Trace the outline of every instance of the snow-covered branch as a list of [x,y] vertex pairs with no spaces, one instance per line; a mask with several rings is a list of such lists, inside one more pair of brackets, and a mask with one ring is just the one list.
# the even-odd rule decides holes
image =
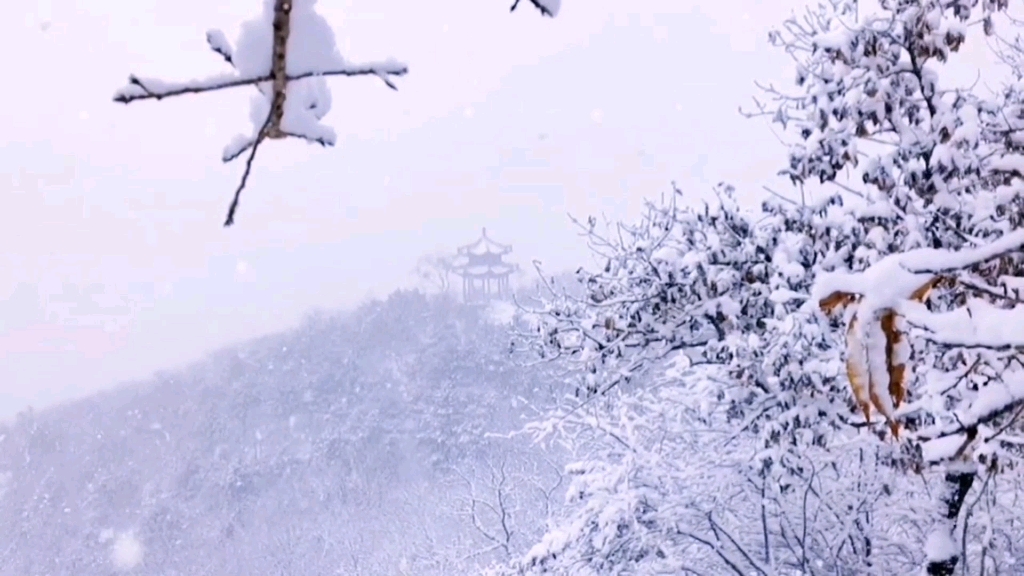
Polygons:
[[223,150],[222,161],[228,162],[248,152],[244,171],[229,208],[224,226],[233,224],[241,193],[247,183],[257,151],[264,139],[298,138],[323,146],[332,146],[337,141],[334,130],[320,123],[331,108],[331,96],[325,79],[332,76],[376,76],[390,88],[398,89],[391,78],[407,74],[408,70],[404,64],[393,60],[363,64],[350,64],[339,54],[332,29],[314,9],[316,0],[264,0],[264,10],[258,17],[243,24],[236,46],[232,47],[223,32],[211,29],[206,36],[208,47],[234,68],[234,72],[191,81],[173,82],[131,75],[127,85],[115,93],[114,100],[126,104],[139,100],[158,100],[179,95],[201,93],[242,86],[254,86],[258,92],[252,100],[251,110],[252,132],[234,137]]
[[[532,5],[539,10],[542,15],[552,17],[557,16],[561,6],[561,0],[528,0]],[[514,0],[509,11],[515,11],[521,0]]]
[[[331,96],[324,79],[334,76],[375,76],[391,89],[398,90],[393,78],[407,74],[408,66],[392,59],[362,64],[348,63],[338,52],[333,32],[327,22],[314,10],[315,0],[263,0],[263,14],[243,24],[236,46],[232,46],[221,30],[210,30],[206,36],[209,48],[234,68],[236,72],[185,81],[169,81],[130,74],[127,85],[115,92],[114,101],[127,104],[139,100],[157,100],[187,94],[194,94],[244,86],[254,86],[260,94],[252,100],[251,117],[253,128],[251,133],[238,135],[229,142],[222,154],[222,161],[228,162],[248,152],[245,168],[223,224],[228,227],[233,223],[240,196],[249,177],[257,150],[264,139],[298,138],[323,146],[333,146],[337,140],[334,130],[319,123],[331,108]],[[561,0],[529,0],[544,16],[555,17],[560,9]],[[511,10],[515,10],[520,0],[514,0]]]
[[[128,84],[115,93],[114,101],[127,104],[138,100],[153,99],[159,100],[168,97],[206,92],[229,88],[259,84],[273,80],[271,75],[244,78],[234,74],[223,74],[202,79],[177,82],[172,82],[151,78],[140,78],[133,75],[129,76]],[[290,74],[285,77],[287,82],[315,77],[346,76],[377,76],[391,89],[397,90],[397,86],[391,81],[391,76],[402,76],[408,73],[408,66],[396,61],[385,61],[378,63],[370,63],[358,65],[348,65],[341,68],[312,71],[299,74]]]
[[959,272],[967,269],[1002,257],[1012,253],[1020,252],[1024,244],[1024,229],[1010,232],[995,240],[990,241],[979,247],[954,250],[920,249],[902,253],[899,257],[901,266],[914,274],[928,274],[935,275]]

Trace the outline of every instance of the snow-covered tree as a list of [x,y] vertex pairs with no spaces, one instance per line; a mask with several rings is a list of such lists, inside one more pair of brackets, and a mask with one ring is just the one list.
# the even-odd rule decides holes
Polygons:
[[450,289],[453,270],[453,256],[443,253],[432,253],[421,256],[417,262],[414,273],[417,278],[431,289],[436,290],[443,294],[447,294]]
[[[797,59],[796,93],[767,86],[771,101],[760,108],[793,138],[786,174],[801,188],[815,182],[820,199],[766,202],[758,213],[745,214],[723,193],[718,209],[678,210],[672,203],[653,206],[640,225],[592,236],[594,251],[608,258],[604,271],[581,274],[588,291],[584,298],[556,297],[540,315],[534,344],[542,355],[574,365],[576,399],[536,428],[584,445],[585,460],[564,519],[515,570],[525,572],[659,573],[667,570],[748,573],[907,573],[922,565],[929,574],[1007,569],[1021,525],[996,506],[983,513],[976,504],[1020,497],[1018,476],[1005,474],[1020,454],[1019,335],[1014,332],[1020,257],[1019,91],[1015,83],[992,93],[953,84],[946,65],[968,39],[970,23],[979,22],[979,36],[1008,23],[1003,2],[882,1],[876,13],[862,13],[854,1],[834,0],[787,21],[771,39]],[[710,482],[729,492],[691,515]],[[668,360],[683,354],[688,371],[670,373]],[[815,500],[834,514],[805,514]],[[729,461],[726,450],[747,450],[745,458]],[[761,507],[760,537],[750,531]],[[718,473],[702,480],[700,471],[717,466]],[[805,499],[785,499],[803,485]],[[1012,64],[1016,43],[1003,42]],[[703,557],[685,546],[704,547]]]
[[[608,258],[603,271],[580,274],[587,291],[585,297],[559,296],[540,312],[533,343],[542,356],[568,362],[575,377],[574,396],[561,411],[535,426],[540,433],[554,431],[585,459],[574,467],[576,479],[568,491],[574,499],[563,525],[552,531],[516,569],[560,573],[659,573],[665,570],[723,571],[772,570],[809,565],[857,567],[887,542],[884,534],[873,534],[867,518],[884,491],[879,476],[865,476],[864,469],[879,469],[877,451],[862,438],[859,451],[830,451],[838,430],[848,429],[852,418],[838,350],[813,311],[801,309],[816,272],[854,261],[858,256],[843,248],[865,232],[835,198],[816,207],[763,206],[761,213],[745,213],[733,203],[729,187],[722,187],[720,206],[694,210],[677,208],[675,199],[652,205],[638,226],[623,226],[604,236],[591,229],[594,250]],[[859,524],[851,544],[834,534],[852,511]],[[800,501],[821,509],[810,524]],[[727,497],[708,486],[729,487]],[[805,532],[821,536],[808,542]],[[832,473],[835,484],[822,483]]]
[[[1003,439],[1018,407],[1016,335],[997,328],[991,318],[1012,319],[1018,299],[1012,293],[1021,270],[1020,243],[1021,208],[1020,131],[1024,126],[1019,81],[991,93],[955,82],[953,64],[961,47],[1017,23],[1005,15],[1009,2],[998,0],[893,0],[880,2],[877,12],[861,14],[855,1],[833,0],[788,21],[771,39],[797,60],[796,94],[768,87],[773,103],[762,109],[794,137],[787,174],[799,186],[812,180],[835,185],[863,200],[861,213],[883,216],[886,223],[872,232],[882,247],[867,266],[851,266],[848,273],[821,276],[817,296],[824,309],[847,309],[847,372],[853,392],[866,417],[873,407],[897,434],[902,424],[910,428],[903,451],[917,451],[909,460],[946,470],[939,525],[927,538],[927,574],[952,574],[960,560],[968,561],[965,545],[953,546],[954,529],[979,470],[996,471],[1007,459],[1008,440]],[[981,24],[978,34],[970,34],[972,24]],[[969,536],[961,525],[962,543]]]
[[[726,200],[718,211],[692,212],[661,205],[636,228],[622,227],[613,242],[595,235],[595,250],[609,257],[605,270],[583,276],[589,292],[584,299],[557,298],[543,313],[536,342],[544,356],[567,359],[578,367],[577,401],[538,428],[578,439],[584,431],[600,439],[588,443],[596,463],[584,467],[582,488],[561,529],[552,532],[518,570],[620,572],[709,569],[679,564],[681,542],[696,541],[737,574],[795,569],[800,572],[905,573],[922,564],[929,575],[1004,569],[1014,561],[1009,549],[1021,526],[1004,514],[986,512],[979,532],[967,528],[981,513],[968,497],[981,476],[973,503],[1018,497],[1019,477],[995,477],[1016,465],[1020,441],[1019,336],[1015,331],[1020,270],[1020,101],[1018,83],[992,93],[954,84],[949,67],[976,21],[988,36],[1005,23],[1006,2],[887,0],[866,14],[853,1],[832,0],[787,21],[771,38],[797,60],[796,93],[767,87],[771,101],[760,108],[793,138],[786,174],[801,188],[812,182],[835,187],[823,200],[764,204],[760,214],[743,215]],[[755,555],[748,523],[712,522],[708,538],[679,510],[702,495],[690,489],[694,469],[673,470],[660,456],[666,444],[702,430],[724,428],[731,440],[753,451],[748,464],[727,466],[714,479],[722,487],[745,475],[782,495],[803,482],[819,494],[848,495],[825,500],[846,515],[845,529],[823,528],[824,542],[844,542],[853,525],[858,535],[843,552],[796,537],[781,521],[776,532],[764,528],[763,556]],[[665,398],[637,404],[650,386],[675,391],[690,418],[664,418]],[[710,442],[672,452],[668,462],[689,461],[699,470],[711,465],[699,457],[717,446]],[[665,360],[682,350],[692,366],[686,376],[666,377]],[[819,465],[838,473],[831,484],[815,486]],[[937,507],[904,505],[924,499],[938,481]],[[718,512],[743,515],[735,497]],[[646,429],[653,431],[639,443],[625,432]],[[1002,42],[1011,65],[1017,44]],[[706,409],[709,404],[724,410],[717,422]],[[776,517],[791,517],[793,509],[780,504]],[[714,460],[721,463],[724,445],[718,445]],[[622,505],[610,508],[609,493]],[[638,495],[641,487],[662,490]],[[857,474],[870,466],[871,478]]]
[[[765,203],[758,213],[745,213],[733,205],[725,189],[720,207],[684,211],[671,202],[651,206],[641,224],[607,235],[591,234],[595,251],[608,256],[604,270],[580,273],[587,295],[556,297],[534,315],[534,346],[541,355],[568,363],[572,394],[565,406],[533,427],[542,436],[553,432],[582,459],[573,468],[566,514],[526,557],[497,573],[762,573],[908,573],[927,561],[932,574],[944,574],[938,551],[949,550],[949,511],[982,520],[983,534],[960,533],[954,556],[993,568],[1012,562],[1005,544],[1020,536],[1020,524],[1000,511],[982,513],[975,504],[983,499],[1019,496],[1019,479],[989,480],[973,506],[944,501],[937,528],[929,486],[947,472],[930,470],[943,447],[961,447],[974,425],[1012,424],[1017,394],[1006,370],[987,392],[949,391],[955,374],[920,369],[940,362],[927,362],[931,340],[951,349],[949,326],[973,327],[993,350],[1017,346],[965,321],[963,315],[983,310],[976,303],[947,314],[933,313],[912,298],[922,285],[950,291],[932,281],[1019,249],[1024,238],[1015,232],[971,251],[924,249],[888,256],[876,215],[859,215],[836,196],[814,205]],[[1010,449],[1016,438],[990,425],[976,453],[991,473],[992,455]],[[858,392],[848,344],[858,338],[864,345],[870,412]],[[895,326],[916,352],[912,359],[891,342],[877,306],[893,307]],[[907,374],[898,399],[883,379],[901,365]],[[827,318],[818,308],[832,309],[836,300],[847,304],[847,318]],[[829,325],[846,328],[854,312],[862,319],[859,330],[832,330]],[[996,411],[978,414],[977,409],[1001,393]],[[956,294],[935,299],[956,302]]]
[[[983,472],[990,477],[1019,458],[1022,439],[1016,421],[1024,409],[1024,380],[1019,353],[1023,335],[1018,328],[1024,306],[998,307],[983,298],[970,298],[965,304],[946,311],[931,311],[924,305],[922,287],[934,287],[941,275],[952,275],[954,283],[960,272],[1020,252],[1024,246],[1024,229],[1006,235],[979,248],[956,251],[920,249],[889,255],[860,273],[835,273],[822,275],[814,292],[819,303],[842,296],[853,310],[847,334],[847,360],[849,380],[866,413],[870,402],[897,432],[903,419],[910,428],[904,450],[912,450],[913,465],[943,465],[947,487],[941,497],[940,519],[926,540],[927,574],[952,574],[961,558],[967,562],[967,551],[956,544],[957,523],[976,477]],[[900,402],[908,395],[908,362],[917,363],[916,380],[908,405],[899,412]],[[982,547],[982,563],[995,546],[992,535],[1001,528],[989,526]],[[912,359],[907,336],[915,336],[917,358]],[[966,527],[961,525],[962,543],[967,541]]]

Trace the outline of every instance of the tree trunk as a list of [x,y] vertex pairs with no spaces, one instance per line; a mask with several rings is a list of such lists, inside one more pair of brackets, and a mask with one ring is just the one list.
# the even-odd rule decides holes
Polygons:
[[944,520],[936,525],[935,530],[944,532],[938,534],[934,534],[929,539],[929,546],[926,570],[927,576],[954,576],[955,570],[959,560],[959,551],[955,546],[937,545],[935,536],[939,537],[937,542],[953,542],[953,534],[958,516],[976,477],[977,471],[972,468],[965,468],[960,470],[947,472],[945,477],[946,491],[941,501],[944,508]]

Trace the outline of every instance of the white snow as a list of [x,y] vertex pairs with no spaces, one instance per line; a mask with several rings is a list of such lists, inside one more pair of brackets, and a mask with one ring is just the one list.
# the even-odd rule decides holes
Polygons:
[[224,148],[222,152],[222,161],[227,162],[237,157],[251,147],[254,141],[254,136],[250,135],[239,134],[234,136]]
[[930,533],[925,544],[925,553],[928,560],[941,560],[955,556],[957,553],[957,547],[950,533],[942,527],[940,527]]
[[670,264],[678,262],[682,256],[679,249],[675,246],[663,245],[652,252],[651,257],[651,261],[661,261]]
[[129,84],[117,91],[114,98],[119,101],[125,99],[143,97],[150,94],[158,94],[164,96],[170,96],[188,92],[197,92],[221,86],[234,86],[247,84],[249,80],[234,73],[222,73],[203,78],[177,82],[160,80],[155,78],[144,78],[133,75],[129,77]]
[[497,300],[490,303],[487,308],[487,316],[491,321],[500,325],[508,325],[513,323],[516,317],[518,310],[514,304],[504,301]]
[[994,414],[1017,402],[1024,400],[1024,379],[1019,378],[1008,378],[1001,382],[988,385],[979,390],[977,396],[971,404],[966,418],[966,422],[976,422],[991,414]]
[[553,17],[558,15],[560,8],[561,4],[561,0],[533,0],[533,2],[541,8],[547,11]]
[[822,49],[839,51],[848,53],[851,44],[855,36],[855,31],[838,25],[835,29],[816,35],[814,39],[814,43],[817,47]]
[[839,271],[820,275],[812,286],[811,302],[816,305],[820,300],[835,292],[847,292],[864,296],[862,308],[867,307],[873,310],[898,307],[916,290],[928,282],[937,274],[964,269],[1024,246],[1024,230],[1017,230],[981,247],[956,251],[932,249],[920,249],[889,255],[862,272]]
[[137,567],[142,563],[143,557],[143,547],[141,542],[135,537],[133,533],[129,532],[120,534],[113,543],[111,550],[111,560],[116,570],[121,571],[130,571]]
[[956,434],[939,438],[922,443],[922,458],[925,462],[934,463],[942,462],[950,459],[955,455],[957,450],[962,446],[966,436],[962,434]]
[[1015,173],[1014,172],[1024,175],[1024,156],[1017,154],[1008,154],[990,160],[989,164],[989,168],[996,171]]
[[915,272],[945,272],[963,269],[996,257],[1001,254],[1011,251],[1020,249],[1024,244],[1024,230],[1019,230],[1006,234],[998,239],[980,247],[955,251],[931,249],[920,249],[903,253],[901,263],[907,270]]
[[[344,69],[346,65],[338,50],[333,32],[326,20],[313,10],[316,0],[295,0],[290,15],[290,31],[287,44],[286,72],[291,76],[320,73],[331,70]],[[337,140],[334,130],[319,123],[331,108],[330,93],[323,76],[313,76],[291,81],[287,84],[284,113],[281,123],[282,131],[331,146]],[[270,76],[273,39],[274,0],[264,0],[264,9],[260,15],[242,24],[233,60],[238,73],[245,78]],[[264,125],[272,97],[271,81],[260,83],[260,97],[265,103],[254,99],[252,117],[254,138]],[[231,142],[236,149],[241,140],[237,137]],[[226,148],[225,157],[229,155]]]
[[212,29],[207,32],[207,41],[210,48],[226,59],[229,63],[233,61],[233,50],[224,32],[218,29]]
[[906,302],[900,308],[900,312],[912,325],[927,330],[929,339],[940,343],[971,348],[988,347],[992,348],[1015,347],[1024,347],[1024,307],[1018,306],[1011,309],[999,308],[981,299],[969,299],[963,307],[949,312],[935,313],[928,311],[925,306],[915,303]]
[[817,305],[819,301],[836,292],[844,292],[862,295],[864,299],[861,305],[861,310],[876,310],[895,307],[911,296],[913,292],[932,279],[932,274],[911,272],[904,264],[915,252],[908,252],[887,256],[862,272],[856,273],[845,271],[832,272],[819,275],[812,288],[810,304]]
[[[864,354],[868,360],[863,366],[869,373],[868,381],[878,410],[887,417],[893,416],[894,408],[888,393],[889,377],[887,362],[871,360],[886,358],[886,338],[879,321],[884,310],[893,310],[901,317],[900,321],[925,332],[925,338],[941,344],[961,347],[1001,349],[1024,346],[1024,306],[1011,309],[999,308],[980,299],[969,300],[966,305],[950,312],[932,313],[922,303],[910,301],[910,296],[941,274],[960,271],[1021,247],[1024,243],[1024,230],[1018,230],[980,247],[955,251],[928,249],[919,249],[887,256],[862,272],[839,271],[820,275],[812,287],[809,305],[817,305],[825,298],[837,292],[860,295],[861,299],[855,305],[859,322],[852,327],[851,335],[857,344],[849,353]],[[1024,398],[1024,379],[1004,376],[1003,381],[983,387],[958,413],[958,426],[968,426],[986,419]],[[957,436],[925,443],[926,460],[935,462],[948,458],[957,447]],[[899,364],[907,362],[911,353],[905,341],[892,360]]]

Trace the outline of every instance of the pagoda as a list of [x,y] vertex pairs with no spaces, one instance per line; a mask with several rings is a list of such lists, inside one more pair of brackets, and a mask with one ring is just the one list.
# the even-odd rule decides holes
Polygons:
[[489,238],[484,227],[480,238],[473,243],[458,248],[452,267],[452,271],[463,278],[463,297],[466,302],[483,302],[493,299],[506,297],[510,293],[509,284],[509,276],[519,268],[515,265],[502,259],[512,251],[512,246],[498,243]]

